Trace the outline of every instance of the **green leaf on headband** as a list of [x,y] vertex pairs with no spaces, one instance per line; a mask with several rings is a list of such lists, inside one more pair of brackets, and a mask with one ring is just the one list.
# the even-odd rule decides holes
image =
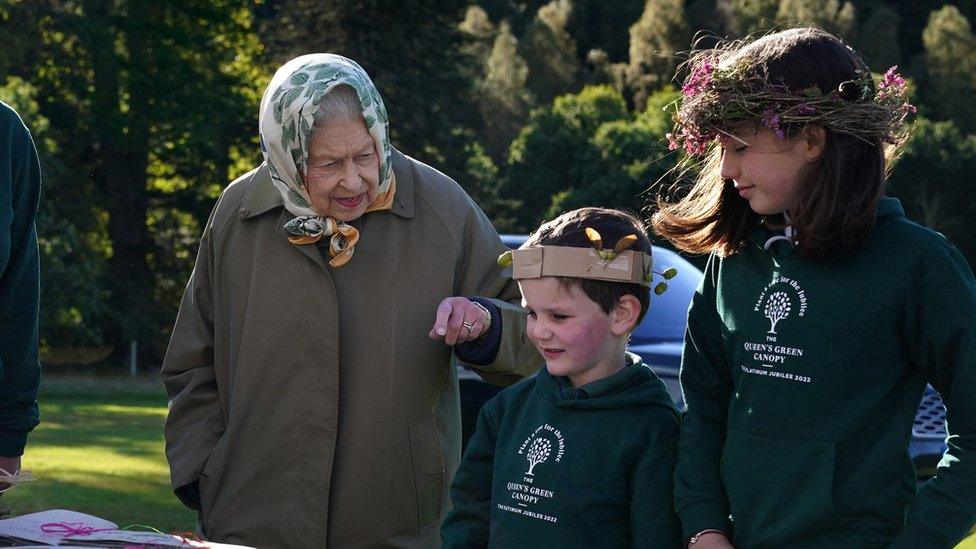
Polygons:
[[514,255],[512,251],[508,250],[498,256],[497,260],[497,264],[502,267],[507,267],[513,264],[514,259]]
[[305,84],[309,79],[309,75],[305,72],[299,72],[292,75],[289,81],[291,85],[296,86],[301,86]]
[[368,115],[364,117],[364,121],[367,128],[368,129],[372,128],[376,121],[377,120],[373,117]]

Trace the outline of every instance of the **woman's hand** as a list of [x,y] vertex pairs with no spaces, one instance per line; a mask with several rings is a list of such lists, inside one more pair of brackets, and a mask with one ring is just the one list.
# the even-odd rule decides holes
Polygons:
[[429,333],[429,337],[433,339],[443,339],[448,346],[473,341],[485,333],[490,322],[490,317],[486,315],[485,310],[466,298],[462,297],[450,297],[443,300],[437,308],[435,322]]
[[734,549],[733,546],[725,535],[719,532],[707,532],[700,535],[695,543],[689,545],[687,549]]

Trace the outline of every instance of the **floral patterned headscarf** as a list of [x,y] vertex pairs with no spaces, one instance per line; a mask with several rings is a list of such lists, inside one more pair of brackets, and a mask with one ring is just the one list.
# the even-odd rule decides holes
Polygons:
[[304,183],[308,159],[308,144],[316,113],[323,98],[337,85],[344,84],[353,88],[359,97],[363,120],[375,143],[380,162],[378,196],[366,211],[382,210],[391,208],[395,184],[391,163],[392,149],[388,135],[388,115],[379,93],[365,71],[354,61],[336,54],[310,54],[295,58],[278,69],[262,97],[259,116],[261,147],[275,187],[281,195],[286,209],[296,216],[285,225],[291,242],[298,245],[316,242],[323,237],[330,237],[330,266],[343,266],[352,256],[359,232],[353,227],[315,211]]

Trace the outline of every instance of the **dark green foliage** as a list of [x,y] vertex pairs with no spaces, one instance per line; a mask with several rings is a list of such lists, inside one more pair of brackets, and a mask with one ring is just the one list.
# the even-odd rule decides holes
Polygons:
[[910,0],[621,0],[456,0],[415,2],[315,0],[182,0],[174,3],[145,0],[0,0],[0,32],[6,39],[0,55],[0,98],[13,104],[32,128],[42,161],[44,185],[38,223],[43,266],[41,333],[44,348],[115,346],[117,358],[125,358],[130,338],[139,339],[144,359],[159,360],[193,261],[199,234],[216,197],[227,181],[260,162],[256,125],[259,96],[276,67],[300,52],[333,51],[356,59],[373,76],[391,114],[392,137],[396,146],[457,178],[503,231],[527,231],[565,209],[588,204],[620,207],[642,213],[661,191],[672,189],[675,158],[662,141],[672,122],[662,108],[678,96],[668,86],[695,33],[733,38],[774,27],[776,17],[813,23],[844,35],[878,72],[896,63],[913,76],[921,114],[942,122],[923,121],[893,172],[890,191],[904,200],[910,216],[945,232],[971,259],[976,257],[971,175],[976,169],[976,40],[973,36],[976,2],[959,0],[935,4]]
[[883,5],[873,9],[870,13],[857,37],[855,46],[873,71],[882,72],[899,63],[901,52],[898,40],[898,31],[900,23],[900,19],[897,12]]
[[976,103],[972,100],[976,92],[976,38],[970,23],[957,8],[948,5],[931,13],[923,34],[924,56],[921,61],[924,69],[921,88],[922,96],[932,117],[943,120],[954,120],[963,132],[976,132]]
[[[667,116],[662,110],[650,111],[636,118],[628,111],[621,95],[608,86],[589,86],[578,94],[559,97],[550,108],[535,110],[519,136],[512,145],[504,195],[519,198],[523,201],[517,217],[518,228],[523,231],[533,229],[543,218],[551,218],[568,209],[588,205],[601,205],[636,211],[642,209],[648,198],[642,193],[671,167],[673,161],[659,135],[652,133],[665,123]],[[663,99],[655,94],[652,103],[657,107]],[[663,92],[670,101],[675,97],[673,92]]]
[[[89,0],[80,3],[48,0],[8,5],[6,33],[25,33],[17,41],[34,40],[30,49],[0,77],[1,82],[15,75],[31,83],[39,114],[49,121],[47,137],[59,146],[43,167],[45,182],[42,212],[55,222],[40,229],[52,250],[71,245],[80,253],[74,261],[50,257],[42,267],[51,282],[44,284],[46,327],[41,336],[55,346],[75,342],[113,345],[120,354],[127,352],[129,339],[141,340],[147,357],[158,359],[179,300],[178,293],[156,293],[159,282],[168,287],[182,286],[188,274],[187,260],[170,270],[157,249],[172,250],[176,243],[156,241],[159,236],[147,223],[150,208],[170,203],[197,219],[205,219],[213,199],[213,183],[223,184],[231,167],[231,148],[253,142],[253,115],[256,98],[246,62],[253,49],[245,2],[189,0],[177,3]],[[85,291],[93,283],[97,291]]]
[[972,200],[976,192],[976,182],[972,175],[976,170],[976,135],[966,135],[952,122],[936,122],[920,119],[911,139],[906,145],[902,155],[895,165],[889,183],[889,193],[903,201],[908,217],[945,234],[951,241],[957,245],[972,265],[976,262],[976,228],[972,221],[976,216],[976,201]]

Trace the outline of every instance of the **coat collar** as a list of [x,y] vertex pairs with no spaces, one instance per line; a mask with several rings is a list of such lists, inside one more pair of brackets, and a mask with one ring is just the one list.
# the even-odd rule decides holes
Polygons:
[[[267,165],[263,163],[249,175],[252,183],[245,195],[239,211],[239,215],[243,220],[258,216],[283,205],[282,198],[271,182],[270,171]],[[415,183],[414,178],[414,173],[406,156],[394,149],[392,160],[392,165],[396,180],[396,191],[393,204],[390,212],[403,218],[409,219],[414,216]]]

